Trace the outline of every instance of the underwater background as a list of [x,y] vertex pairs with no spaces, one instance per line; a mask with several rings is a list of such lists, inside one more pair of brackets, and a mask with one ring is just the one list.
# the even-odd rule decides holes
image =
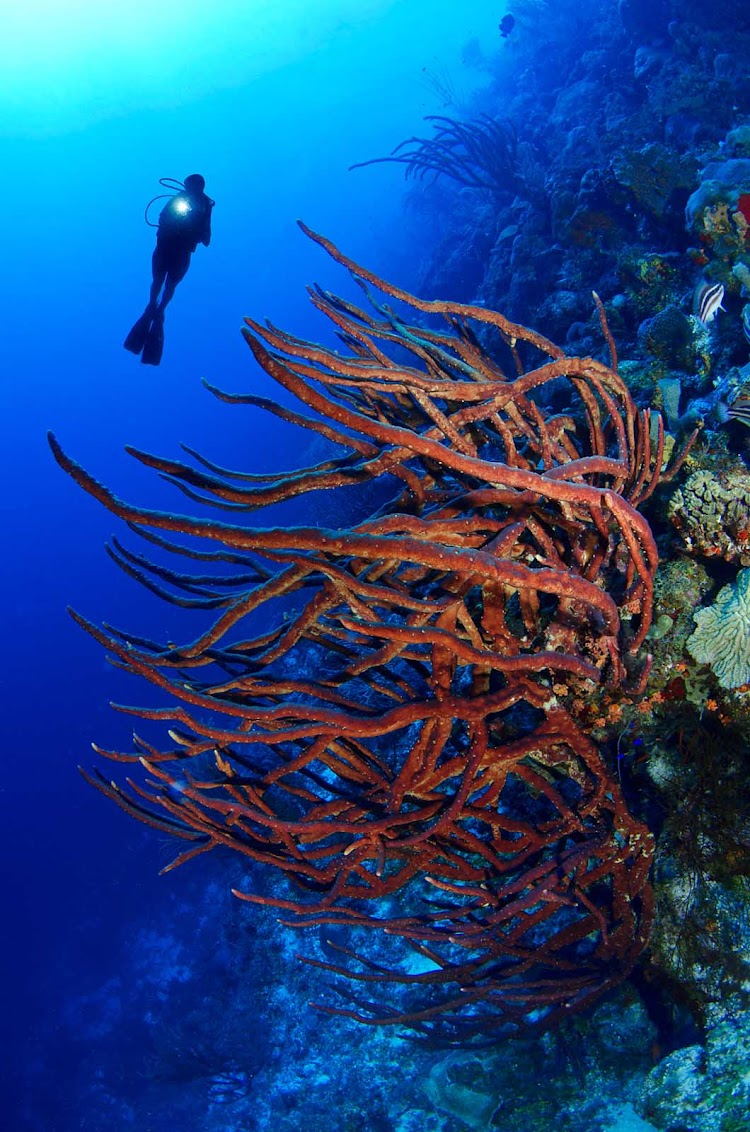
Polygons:
[[[463,5],[417,0],[219,0],[210,10],[189,0],[111,7],[30,0],[0,22],[0,151],[6,201],[2,287],[4,411],[3,706],[0,1129],[15,1132],[122,1129],[193,1132],[556,1130],[568,1132],[750,1132],[750,706],[748,401],[750,333],[750,13],[736,0],[712,11],[696,0],[521,0],[508,8],[482,0]],[[254,473],[283,471],[321,459],[315,438],[254,407],[223,405],[200,382],[293,404],[251,357],[238,331],[243,316],[269,320],[298,337],[335,346],[335,337],[305,292],[313,282],[360,303],[360,289],[295,223],[299,217],[363,266],[414,294],[498,310],[579,356],[611,361],[591,292],[601,295],[623,376],[639,406],[661,409],[675,453],[700,430],[680,472],[644,508],[659,547],[649,683],[630,696],[592,697],[576,707],[578,722],[598,745],[632,813],[656,835],[654,929],[632,977],[560,1026],[469,1046],[414,1041],[407,1026],[366,1026],[312,1009],[310,1001],[331,1003],[331,972],[299,963],[300,952],[338,963],[324,930],[283,927],[277,909],[240,903],[230,891],[276,892],[261,866],[220,849],[159,877],[183,846],[126,816],[82,781],[75,766],[115,773],[91,748],[130,749],[133,720],[108,704],[162,705],[164,695],[107,663],[104,650],[69,619],[66,609],[163,643],[191,638],[190,615],[151,594],[109,561],[103,545],[124,527],[62,473],[50,454],[46,433],[118,496],[144,506],[193,513],[174,487],[125,454],[124,445],[180,459],[184,443],[220,465]],[[215,204],[211,247],[198,249],[167,313],[164,358],[158,369],[139,365],[121,342],[147,300],[153,235],[143,216],[161,178],[201,172]],[[320,491],[274,507],[260,524],[346,525],[347,508]],[[419,165],[440,127],[428,115],[474,126],[482,144],[473,151],[438,149],[437,165]],[[420,160],[353,165],[385,157],[408,138]]]

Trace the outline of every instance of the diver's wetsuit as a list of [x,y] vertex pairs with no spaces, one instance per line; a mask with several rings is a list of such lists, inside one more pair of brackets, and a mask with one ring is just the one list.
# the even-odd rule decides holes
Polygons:
[[177,287],[189,268],[192,255],[199,243],[209,246],[211,238],[211,216],[214,203],[203,191],[204,180],[199,174],[186,179],[184,190],[173,196],[162,210],[159,218],[156,247],[152,257],[152,278],[148,307],[132,328],[124,342],[125,349],[140,355],[144,364],[159,365],[162,357],[163,343],[164,312]]
[[176,287],[184,277],[189,267],[192,255],[199,242],[209,247],[211,236],[211,216],[213,201],[203,192],[186,191],[171,199],[162,210],[159,219],[156,247],[152,257],[152,282],[150,294],[150,304],[155,306],[163,284],[164,291],[158,306],[162,312],[173,296]]

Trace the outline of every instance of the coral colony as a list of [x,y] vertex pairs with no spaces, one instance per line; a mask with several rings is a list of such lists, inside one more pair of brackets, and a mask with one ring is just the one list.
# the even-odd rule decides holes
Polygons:
[[[117,762],[141,764],[145,775],[122,786],[97,774],[86,776],[128,813],[189,843],[170,868],[220,845],[280,871],[291,883],[269,895],[237,893],[243,900],[275,906],[294,924],[359,928],[357,948],[339,946],[342,962],[318,964],[350,977],[348,1006],[324,1008],[372,1023],[397,1023],[453,1041],[541,1028],[584,1006],[627,976],[647,940],[653,906],[648,879],[654,837],[627,809],[617,781],[575,718],[574,700],[602,682],[615,694],[644,688],[649,662],[642,649],[651,621],[657,555],[651,531],[638,509],[663,476],[664,436],[660,417],[637,408],[617,370],[613,343],[599,308],[614,367],[565,354],[545,338],[483,307],[416,299],[347,259],[330,242],[304,229],[361,283],[370,311],[316,288],[311,301],[335,326],[344,350],[317,345],[247,318],[244,336],[258,364],[314,415],[307,416],[260,397],[213,392],[224,401],[259,406],[326,439],[339,453],[293,473],[259,476],[132,453],[189,495],[241,515],[318,490],[367,484],[371,515],[346,529],[258,527],[142,509],[116,498],[51,441],[57,461],[82,487],[156,546],[191,561],[194,573],[169,568],[115,544],[111,551],[123,569],[174,604],[216,613],[211,627],[180,648],[81,622],[125,668],[165,692],[166,706],[130,712],[168,725],[170,744],[162,750],[136,736],[131,752],[99,751]],[[560,414],[546,408],[551,383],[566,383],[571,408]],[[374,289],[411,310],[410,323],[373,297]],[[270,629],[263,616],[287,602]],[[481,347],[472,324],[496,345]]]

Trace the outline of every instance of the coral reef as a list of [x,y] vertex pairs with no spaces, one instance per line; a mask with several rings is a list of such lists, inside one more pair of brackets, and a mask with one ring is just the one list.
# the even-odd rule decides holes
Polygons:
[[[370,528],[331,490],[307,497],[318,525],[304,548],[265,543],[258,554],[245,515],[278,485],[210,467],[142,457],[187,494],[222,507],[248,538],[239,549],[221,543],[227,524],[202,524],[212,544],[183,541],[197,574],[170,568],[164,527],[109,497],[69,461],[68,468],[158,546],[158,566],[116,543],[111,550],[124,569],[169,599],[216,617],[219,635],[190,650],[94,629],[126,669],[160,677],[182,700],[166,753],[149,734],[125,756],[147,764],[133,791],[95,780],[128,811],[188,839],[188,853],[205,849],[221,832],[239,854],[218,859],[220,883],[193,898],[201,928],[179,945],[173,923],[133,940],[121,985],[80,1002],[71,1030],[86,1016],[97,1050],[75,1066],[96,1098],[100,1126],[137,1122],[134,1089],[116,1109],[96,1057],[116,1027],[148,1025],[159,1080],[180,1077],[179,1119],[198,1128],[321,1129],[380,1130],[553,1127],[569,1132],[613,1132],[612,1097],[632,1102],[654,1127],[683,1132],[746,1132],[750,876],[748,812],[750,697],[690,654],[695,617],[750,559],[747,454],[750,263],[750,10],[745,0],[727,0],[719,14],[700,0],[565,5],[519,0],[516,31],[497,58],[465,51],[491,83],[482,95],[462,103],[447,84],[432,81],[453,118],[434,121],[435,138],[414,138],[391,155],[414,184],[398,241],[413,290],[467,302],[442,307],[457,337],[435,335],[427,304],[404,317],[377,306],[374,319],[319,293],[313,298],[340,328],[357,374],[341,374],[341,356],[316,348],[324,401],[358,414],[356,430],[336,419],[308,476],[290,475],[290,493],[347,473],[353,485],[369,479]],[[599,293],[625,362],[618,367],[637,406],[662,406],[674,437],[701,422],[707,425],[686,483],[645,503],[662,561],[653,579],[654,617],[644,641],[654,661],[642,696],[623,693],[638,680],[640,653],[629,653],[646,607],[633,610],[620,528],[605,506],[606,539],[580,504],[540,497],[535,513],[520,489],[469,476],[463,458],[509,463],[507,441],[489,416],[472,421],[413,377],[436,376],[449,357],[455,381],[492,362],[511,372],[511,327],[479,312],[498,308],[560,342],[571,356],[605,357],[590,291]],[[589,894],[608,933],[612,891],[588,893],[570,855],[566,891],[550,862],[571,843],[582,848],[614,783],[597,860],[606,867],[611,818],[624,803],[656,834],[654,929],[637,966],[662,993],[662,1018],[650,1022],[629,981],[597,1007],[526,1043],[440,1055],[402,1039],[397,1028],[318,1027],[298,1004],[336,1001],[359,1018],[396,1021],[407,1009],[461,997],[445,968],[444,999],[433,980],[450,947],[419,932],[450,930],[458,905],[505,937],[468,993],[518,982],[519,1002],[497,999],[505,1033],[538,1014],[549,1025],[573,975],[550,963],[556,929]],[[519,922],[504,904],[488,824],[468,826],[490,866],[471,893],[447,872],[465,867],[445,802],[463,788],[459,773],[420,798],[411,753],[435,773],[465,757],[479,726],[453,715],[447,737],[433,716],[388,734],[339,736],[334,765],[304,737],[280,742],[278,732],[314,709],[349,710],[360,730],[392,706],[446,695],[429,666],[442,663],[457,703],[518,681],[467,652],[500,647],[466,555],[505,561],[502,526],[510,512],[525,528],[507,554],[512,566],[587,575],[621,608],[616,634],[593,607],[544,591],[535,610],[517,581],[498,586],[503,649],[527,662],[544,649],[592,666],[591,680],[559,667],[526,672],[530,694],[488,718],[488,756],[527,743],[519,763],[503,763],[504,790],[480,764],[471,801],[499,798],[498,837],[523,839],[528,859],[504,858],[507,894],[528,875],[539,820],[558,823],[541,850],[540,917],[531,944],[548,948],[540,965],[525,970],[521,946],[508,959],[507,944]],[[572,408],[570,376],[556,377],[557,353],[549,377],[516,417],[504,402],[497,411],[530,473],[547,478],[538,412],[551,443],[550,476],[567,482],[559,447],[573,442],[577,458],[590,459],[583,376]],[[250,327],[287,388],[315,377],[302,342]],[[435,537],[460,570],[382,557],[414,536],[418,519],[423,543]],[[611,967],[595,931],[588,956],[582,940],[557,952],[603,987]],[[365,928],[366,909],[406,930],[417,952],[394,959],[393,937]],[[383,587],[417,588],[424,613],[369,599],[382,573]],[[691,316],[694,291],[724,287],[722,312],[705,327]],[[290,902],[281,914],[307,926],[304,949],[320,967],[295,967],[299,936],[275,924],[274,899]],[[253,700],[277,734],[238,736],[231,726]],[[331,991],[330,969],[353,959],[353,937],[365,980]],[[215,960],[210,922],[218,923],[231,986],[199,974]],[[264,859],[284,874],[291,859],[311,870],[301,890],[254,866]],[[339,890],[360,882],[350,918],[319,874],[332,862]],[[204,699],[210,725],[229,724],[219,743],[187,726],[205,719],[183,693]],[[250,1016],[260,1031],[261,1060],[236,1063]],[[392,822],[399,787],[404,824],[375,857],[378,822]],[[569,843],[553,840],[568,815],[594,803]],[[234,889],[258,897],[254,917],[220,890],[230,876]],[[445,626],[428,603],[461,607],[463,621]],[[608,458],[614,449],[610,409],[597,393]],[[354,529],[381,558],[341,548]],[[315,806],[332,833],[300,833]],[[458,535],[464,504],[478,507],[481,523]],[[464,651],[449,670],[440,643],[458,638]],[[364,365],[383,365],[382,388],[362,384]],[[264,601],[279,571],[291,578],[289,593]],[[434,872],[416,861],[446,834]],[[178,985],[204,1002],[184,1019]],[[614,481],[592,471],[573,480],[598,490]],[[533,373],[532,343],[520,335],[519,358]],[[398,440],[372,440],[370,425],[399,430]],[[415,453],[404,438],[411,431],[436,443]],[[392,504],[393,466],[410,476]],[[567,727],[549,747],[551,709]],[[472,1001],[469,1018],[494,1009],[491,997]],[[536,975],[548,976],[544,1005],[530,987]],[[393,345],[407,372],[397,378],[387,357]],[[495,511],[479,494],[506,491]],[[322,923],[295,910],[325,906]],[[224,1021],[209,1049],[217,1002]],[[148,1088],[149,1120],[159,1090]]]
[[648,352],[671,368],[688,371],[693,369],[696,355],[691,320],[675,306],[670,305],[645,322],[638,331]]
[[664,145],[652,142],[638,150],[628,149],[616,151],[612,161],[613,170],[619,183],[629,190],[640,208],[655,218],[661,217],[675,199],[679,199],[681,192],[689,191],[695,179],[695,163],[690,157],[676,155]]
[[495,193],[507,193],[513,188],[516,177],[517,137],[515,128],[509,120],[500,120],[484,115],[472,122],[464,122],[443,116],[431,115],[425,119],[433,125],[435,135],[430,139],[411,138],[399,144],[389,156],[357,163],[349,168],[353,169],[384,162],[392,162],[406,165],[405,177],[420,180],[431,174],[436,177],[446,176],[469,188],[485,189]]
[[745,252],[746,246],[745,242],[750,214],[750,158],[733,158],[725,161],[709,163],[701,172],[702,181],[689,198],[686,207],[687,222],[703,243],[711,247],[714,254],[724,258],[735,258]]
[[[749,45],[745,16],[734,10],[735,24],[720,29],[695,11],[645,12],[635,3],[588,13],[585,54],[577,55],[571,38],[548,39],[541,9],[527,14],[529,30],[540,36],[556,65],[539,68],[540,41],[516,43],[522,80],[510,94],[501,80],[475,103],[487,116],[513,120],[518,129],[513,198],[496,194],[491,204],[479,194],[433,193],[419,207],[444,217],[442,237],[423,264],[419,284],[437,282],[443,295],[459,294],[512,313],[516,320],[545,327],[576,354],[594,349],[587,303],[592,288],[602,296],[624,356],[642,357],[656,346],[652,388],[644,393],[644,405],[653,399],[653,383],[665,376],[662,366],[684,371],[694,377],[685,393],[709,397],[715,375],[744,360],[739,315],[740,273],[747,270],[750,197],[747,118],[750,114]],[[690,294],[701,280],[726,287],[726,312],[706,335],[678,336],[670,356],[670,333],[663,353],[661,335],[638,334],[641,324],[671,307],[685,317],[690,314]],[[471,258],[471,285],[463,284],[463,267]],[[727,48],[727,31],[731,27],[732,47]]]
[[[297,885],[290,897],[240,893],[245,900],[282,909],[299,923],[386,930],[390,940],[406,940],[422,960],[417,968],[358,952],[359,970],[316,959],[316,965],[398,993],[388,1006],[354,996],[354,1006],[326,1008],[365,1021],[404,1025],[454,1041],[550,1026],[625,978],[647,940],[651,903],[648,875],[654,838],[629,811],[600,753],[575,721],[575,703],[595,684],[638,693],[649,672],[639,655],[649,628],[657,557],[651,531],[637,509],[664,477],[664,437],[660,420],[638,410],[617,371],[592,360],[567,357],[547,339],[481,307],[420,300],[387,284],[305,229],[360,281],[417,311],[447,319],[450,333],[410,324],[369,296],[374,315],[319,289],[312,301],[335,325],[348,353],[336,352],[247,319],[246,341],[264,369],[317,415],[307,417],[252,395],[217,394],[225,400],[259,405],[330,440],[345,453],[289,475],[248,478],[202,461],[203,468],[133,452],[192,497],[244,514],[307,492],[388,478],[399,486],[395,499],[350,529],[260,528],[144,510],[121,502],[52,443],[56,459],[86,490],[160,547],[199,561],[235,567],[234,573],[184,575],[114,544],[112,555],[126,571],[177,605],[221,612],[190,645],[169,646],[81,622],[125,667],[171,695],[175,706],[136,712],[169,723],[172,746],[163,751],[136,736],[134,752],[100,752],[145,767],[147,778],[123,788],[98,774],[89,780],[135,817],[189,841],[174,865],[221,845],[281,871]],[[509,377],[477,344],[470,321],[492,330],[515,376]],[[284,599],[298,604],[275,628],[251,628],[251,617]],[[564,381],[570,393],[564,415],[545,407],[546,390]],[[171,541],[174,534],[199,537],[217,548],[199,551]],[[434,895],[415,907],[416,882],[427,882]],[[367,907],[401,895],[400,902],[382,916]]]
[[674,1052],[652,1071],[645,1087],[640,1109],[649,1119],[657,1120],[659,1128],[684,1129],[690,1132],[746,1132],[750,1108],[750,1085],[746,1068],[750,1057],[750,1015],[742,1014],[711,1029],[704,1046],[694,1045]]
[[739,573],[734,584],[723,587],[710,607],[699,609],[695,614],[696,628],[686,645],[692,656],[701,664],[710,664],[722,688],[738,688],[750,683],[750,569],[743,569]]
[[707,557],[718,557],[750,567],[750,473],[746,468],[735,466],[728,469],[700,469],[692,472],[681,486],[674,491],[668,506],[668,517],[679,532],[686,552]]

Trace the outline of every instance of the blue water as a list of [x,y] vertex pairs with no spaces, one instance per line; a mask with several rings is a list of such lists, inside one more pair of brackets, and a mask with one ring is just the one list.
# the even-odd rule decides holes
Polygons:
[[[63,7],[50,2],[28,2],[0,21],[0,156],[5,206],[0,289],[4,402],[1,584],[3,593],[3,766],[0,800],[2,894],[0,1048],[0,1129],[98,1128],[101,1118],[86,1111],[77,1071],[84,1048],[71,1045],[70,1005],[115,979],[136,929],[195,883],[183,870],[164,880],[155,875],[171,855],[162,838],[140,828],[85,786],[74,768],[93,764],[90,742],[128,746],[129,722],[108,709],[108,701],[147,702],[149,696],[110,667],[99,648],[66,616],[66,606],[131,629],[168,634],[180,618],[115,569],[102,550],[115,522],[61,474],[49,455],[44,432],[51,427],[71,453],[125,498],[174,507],[174,495],[122,453],[125,443],[174,455],[181,440],[222,462],[261,469],[295,463],[289,432],[271,418],[220,405],[201,388],[202,376],[224,387],[270,393],[268,380],[255,367],[237,329],[244,314],[270,318],[302,335],[321,336],[303,287],[314,280],[344,288],[340,273],[296,229],[297,216],[333,238],[352,255],[405,281],[420,253],[399,235],[403,181],[396,167],[347,172],[352,162],[383,153],[419,128],[423,114],[441,111],[440,99],[425,81],[425,69],[456,74],[468,91],[483,79],[460,65],[461,48],[472,37],[497,51],[497,5],[481,0],[462,6],[421,0],[352,0],[195,3],[101,5],[79,0]],[[122,349],[123,336],[146,302],[153,235],[142,214],[162,178],[202,171],[215,204],[212,247],[199,249],[168,313],[163,364],[151,370]]]

